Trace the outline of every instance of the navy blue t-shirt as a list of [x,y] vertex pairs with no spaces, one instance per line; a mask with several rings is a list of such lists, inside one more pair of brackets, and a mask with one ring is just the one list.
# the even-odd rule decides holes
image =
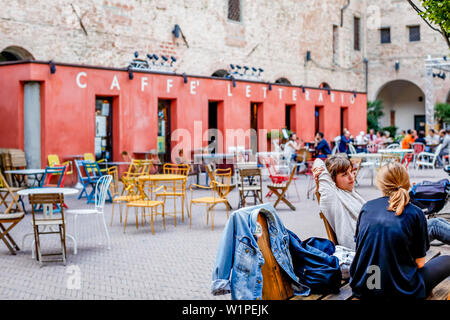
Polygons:
[[[355,239],[356,245],[356,254],[350,269],[351,280],[350,285],[355,295],[361,297],[376,297],[385,298],[394,297],[417,298],[421,299],[426,297],[425,286],[421,275],[418,271],[415,259],[424,257],[430,245],[428,235],[426,218],[422,210],[410,203],[406,205],[402,214],[397,217],[393,211],[388,211],[389,197],[383,197],[367,202],[362,208],[357,223]],[[380,271],[379,289],[377,285],[374,268],[368,266],[378,266]]]

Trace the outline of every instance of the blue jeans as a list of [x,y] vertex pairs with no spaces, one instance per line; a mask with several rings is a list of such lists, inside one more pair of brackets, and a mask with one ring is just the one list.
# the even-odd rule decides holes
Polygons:
[[430,242],[434,240],[438,240],[446,244],[450,244],[450,223],[446,220],[442,218],[432,218],[427,221],[429,238]]

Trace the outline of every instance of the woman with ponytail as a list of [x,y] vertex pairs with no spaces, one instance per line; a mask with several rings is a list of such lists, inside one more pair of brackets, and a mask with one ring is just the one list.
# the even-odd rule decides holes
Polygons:
[[356,254],[350,269],[351,280],[350,285],[355,295],[361,298],[387,298],[396,297],[424,299],[436,285],[450,275],[450,256],[439,256],[425,264],[425,255],[430,246],[427,228],[427,220],[422,210],[410,203],[408,190],[410,186],[409,176],[405,168],[398,163],[390,163],[379,170],[377,177],[377,187],[383,192],[383,197],[369,201],[362,207],[357,223],[355,239],[356,243]]

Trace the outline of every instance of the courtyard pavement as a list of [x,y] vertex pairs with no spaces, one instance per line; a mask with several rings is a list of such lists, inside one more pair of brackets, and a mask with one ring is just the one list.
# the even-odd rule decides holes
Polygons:
[[[226,212],[224,206],[217,206],[215,212],[215,224],[213,232],[206,222],[205,208],[201,206],[193,207],[192,220],[192,228],[186,215],[183,223],[179,215],[175,228],[173,218],[166,218],[166,231],[159,216],[155,223],[155,234],[152,235],[149,222],[136,229],[134,218],[134,212],[130,210],[129,221],[125,234],[119,220],[119,211],[117,205],[113,223],[110,227],[112,204],[107,202],[104,208],[111,240],[111,250],[106,249],[104,232],[92,217],[79,217],[79,231],[77,236],[78,254],[74,255],[72,241],[67,239],[68,260],[66,267],[61,263],[49,263],[41,267],[37,261],[31,257],[31,236],[22,248],[22,236],[32,231],[30,212],[10,233],[21,248],[17,255],[11,255],[4,244],[0,242],[0,299],[175,299],[230,299],[230,295],[214,296],[210,293],[211,278],[217,249],[226,221]],[[290,188],[289,197],[298,210],[292,212],[283,202],[278,206],[277,211],[285,226],[299,236],[302,240],[313,236],[326,238],[326,232],[319,215],[317,200],[306,199],[307,176],[300,175],[297,183],[300,199],[298,203],[294,187]],[[449,177],[443,170],[412,170],[411,181],[436,180]],[[380,192],[372,185],[369,178],[363,178],[356,188],[363,198],[369,200],[381,196]],[[90,207],[84,199],[78,201],[75,196],[67,196],[66,201],[70,209]],[[42,241],[43,252],[57,251],[59,247],[57,240],[50,238]],[[67,234],[73,234],[73,217],[66,214]],[[238,201],[238,191],[234,190],[229,197],[231,205],[236,209]],[[450,254],[450,247],[446,245],[437,247],[443,253]],[[194,197],[206,195],[205,191],[194,191]],[[26,198],[27,211],[31,209]],[[443,211],[450,212],[446,205]]]

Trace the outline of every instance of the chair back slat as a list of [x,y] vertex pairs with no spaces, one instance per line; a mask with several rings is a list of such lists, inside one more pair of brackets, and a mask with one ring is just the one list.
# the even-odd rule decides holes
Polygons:
[[120,190],[119,179],[118,168],[115,166],[108,168],[107,173],[107,174],[112,176],[110,187],[112,197],[114,198],[115,196],[120,194]]
[[99,210],[103,211],[104,205],[108,191],[109,188],[112,180],[112,176],[110,175],[105,175],[100,178],[96,184],[95,197],[95,207]]
[[[63,186],[64,178],[65,176],[66,166],[62,166],[58,167],[54,166],[55,167],[46,167],[45,170],[43,177],[41,181],[41,187],[56,187],[58,188]],[[51,180],[53,176],[59,177],[56,184],[51,184]]]
[[[64,223],[64,195],[59,193],[51,193],[47,194],[29,194],[29,201],[32,208],[33,222],[34,223],[41,220],[62,220]],[[36,206],[40,204],[43,208],[43,216],[36,216]],[[54,210],[57,206],[58,210]],[[56,215],[58,213],[59,217]]]

